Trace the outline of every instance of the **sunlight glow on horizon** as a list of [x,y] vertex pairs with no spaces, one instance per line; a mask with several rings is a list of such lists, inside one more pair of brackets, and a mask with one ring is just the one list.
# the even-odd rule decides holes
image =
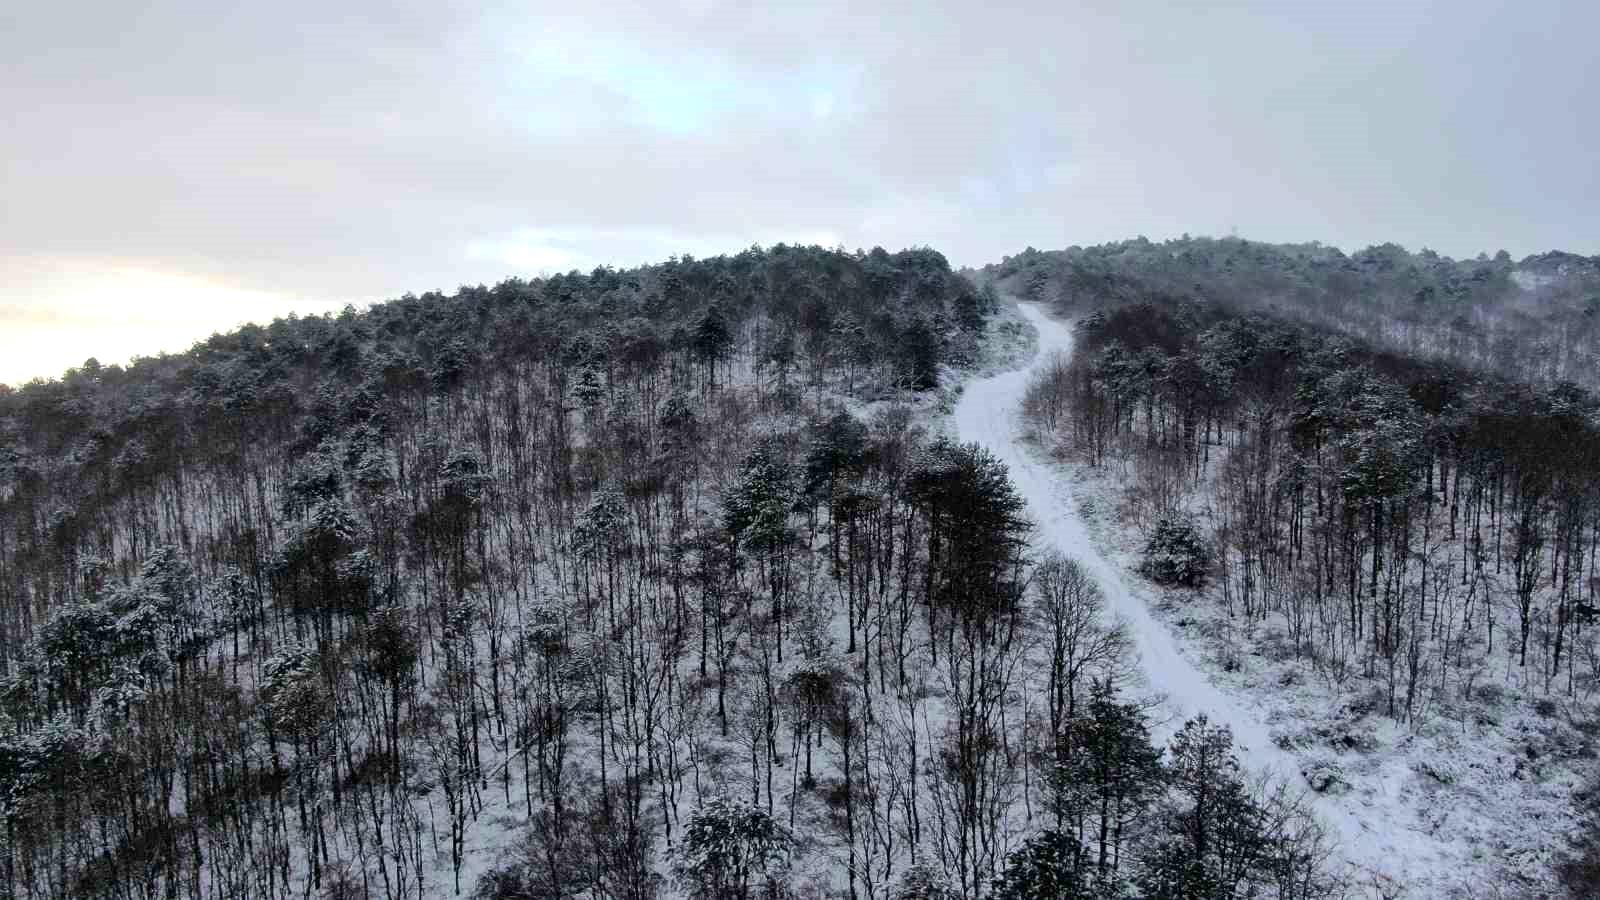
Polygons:
[[196,342],[252,321],[264,324],[290,313],[317,314],[342,307],[342,302],[318,301],[237,287],[190,274],[161,271],[125,262],[30,259],[20,278],[0,286],[0,383],[20,386],[35,378],[53,379],[93,357],[103,365],[125,365],[134,358],[185,352]]
[[[134,261],[44,257],[0,258],[0,383],[18,387],[36,378],[53,379],[93,358],[103,365],[125,365],[134,358],[186,352],[197,342],[252,321],[263,325],[292,313],[302,316],[336,312],[349,303],[363,310],[371,301],[400,295],[376,280],[366,298],[317,299],[244,287],[216,279]],[[420,291],[425,283],[485,284],[511,277],[538,277],[607,265],[631,268],[686,254],[701,257],[738,253],[754,244],[768,246],[782,242],[800,245],[840,246],[841,236],[828,230],[760,231],[752,234],[683,232],[669,228],[627,227],[523,228],[471,241],[456,251],[455,275],[476,271],[481,277],[454,281],[438,273],[431,277],[404,276]]]

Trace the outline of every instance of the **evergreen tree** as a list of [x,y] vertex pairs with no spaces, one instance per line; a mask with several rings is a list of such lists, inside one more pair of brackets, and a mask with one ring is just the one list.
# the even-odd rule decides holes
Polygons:
[[1143,880],[1147,896],[1154,900],[1230,900],[1249,890],[1252,883],[1266,880],[1271,847],[1265,828],[1265,812],[1251,795],[1233,749],[1232,732],[1225,726],[1212,726],[1203,714],[1186,722],[1170,742],[1167,775],[1173,794]]
[[1074,845],[1084,849],[1079,857],[1090,873],[1083,878],[1109,890],[1124,877],[1124,857],[1146,837],[1143,822],[1167,780],[1161,764],[1161,751],[1152,744],[1144,713],[1136,703],[1119,703],[1108,681],[1096,682],[1085,710],[1071,720],[1060,740],[1065,746],[1054,774],[1058,805],[1075,836]]
[[776,898],[780,889],[789,837],[765,809],[726,798],[718,798],[707,802],[694,812],[684,832],[673,866],[674,872],[690,896],[707,900],[748,900],[753,897]]
[[1086,876],[1087,870],[1083,863],[1083,850],[1075,840],[1058,831],[1044,831],[1028,839],[1022,847],[1007,856],[1004,868],[992,885],[991,900],[1109,900],[1110,896],[1097,891]]

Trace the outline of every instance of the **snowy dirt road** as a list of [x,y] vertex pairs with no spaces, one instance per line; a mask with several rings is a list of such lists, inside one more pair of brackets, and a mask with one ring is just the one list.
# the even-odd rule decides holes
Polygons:
[[[1033,542],[1037,550],[1055,548],[1082,563],[1103,588],[1111,614],[1127,623],[1148,691],[1161,699],[1161,710],[1152,726],[1158,740],[1165,740],[1185,719],[1201,713],[1232,728],[1243,762],[1255,772],[1269,772],[1299,790],[1306,786],[1301,759],[1273,743],[1266,725],[1248,699],[1230,695],[1217,688],[1147,605],[1148,589],[1125,574],[1098,550],[1070,494],[1062,466],[1025,441],[1019,415],[1021,397],[1035,368],[1058,352],[1071,353],[1072,335],[1069,324],[1050,317],[1033,304],[1021,304],[1021,312],[1038,330],[1038,354],[1026,368],[967,383],[951,417],[960,440],[979,442],[1004,462],[1037,527]],[[1384,806],[1367,797],[1313,795],[1313,805],[1339,845],[1339,852],[1359,873],[1357,888],[1372,886],[1374,876],[1392,878],[1426,893],[1451,866],[1435,843],[1399,824],[1412,818],[1409,811]]]

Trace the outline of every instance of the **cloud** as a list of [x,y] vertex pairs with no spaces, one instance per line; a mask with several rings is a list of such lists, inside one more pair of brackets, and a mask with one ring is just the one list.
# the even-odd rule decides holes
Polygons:
[[182,350],[216,332],[229,330],[249,321],[267,321],[294,310],[304,314],[329,312],[341,305],[328,301],[284,296],[197,277],[152,270],[135,263],[30,257],[0,259],[0,266],[9,276],[0,289],[0,383],[21,383],[43,374],[54,374],[93,357],[106,364],[122,364],[132,358]]
[[1311,4],[1233,2],[1193,8],[1165,3],[844,4],[612,3],[506,5],[459,2],[229,4],[169,2],[20,4],[0,25],[0,109],[7,110],[7,140],[0,145],[0,248],[92,268],[110,261],[277,296],[343,303],[601,262],[631,263],[711,246],[730,250],[791,235],[823,235],[847,246],[934,244],[959,264],[981,264],[1022,248],[1231,230],[1269,240],[1318,239],[1350,247],[1391,239],[1462,256],[1486,249],[1600,251],[1600,176],[1589,157],[1599,144],[1600,64],[1587,44],[1600,10],[1559,0]]
[[768,246],[779,243],[833,247],[841,244],[837,235],[829,232],[768,232],[752,234],[687,233],[669,228],[583,228],[549,229],[526,227],[499,237],[474,242],[467,247],[467,258],[510,267],[517,270],[545,276],[574,270],[585,271],[604,265],[623,267],[656,262],[675,256],[705,257],[737,253],[753,245]]

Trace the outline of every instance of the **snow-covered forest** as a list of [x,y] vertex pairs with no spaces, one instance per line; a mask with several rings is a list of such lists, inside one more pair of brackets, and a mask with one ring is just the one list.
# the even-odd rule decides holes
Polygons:
[[[1330,277],[1286,292],[1282,250],[1221,240],[1197,277],[1166,262],[1199,254],[1190,244],[1024,254],[982,273],[956,273],[935,250],[857,253],[781,245],[725,257],[518,281],[249,327],[128,367],[85,365],[0,397],[0,897],[530,897],[1169,898],[1424,896],[1448,886],[1353,868],[1316,801],[1362,776],[1318,756],[1378,718],[1411,735],[1447,720],[1459,745],[1524,756],[1511,777],[1545,785],[1544,854],[1513,863],[1484,835],[1474,882],[1526,893],[1586,883],[1582,796],[1569,789],[1591,778],[1600,656],[1595,611],[1600,409],[1576,376],[1589,362],[1592,315],[1576,314],[1541,357],[1510,317],[1511,297],[1537,319],[1588,288],[1593,263],[1390,261],[1363,317],[1316,305],[1369,284]],[[1109,605],[1098,567],[1040,538],[1037,491],[1022,492],[1000,456],[950,425],[966,384],[1027,362],[1014,399],[1042,453],[1095,479],[1115,507],[1098,534],[1152,588],[1151,603],[1204,610],[1205,630],[1162,621],[1201,652],[1268,653],[1287,675],[1277,689],[1228,683],[1248,662],[1216,668],[1220,690],[1280,696],[1316,680],[1329,710],[1358,699],[1368,720],[1319,736],[1314,713],[1272,731],[1310,774],[1257,770],[1228,720],[1164,717],[1140,670],[1139,638]],[[1038,358],[1011,294],[1051,304],[1077,324],[1072,356]],[[1497,802],[1516,797],[1442,759],[1431,776]],[[1433,309],[1454,308],[1482,339],[1448,344],[1454,319]],[[1235,307],[1215,295],[1241,284],[1268,284]],[[1510,718],[1549,727],[1512,735]]]
[[1374,348],[1422,360],[1443,360],[1462,367],[1494,372],[1517,381],[1546,386],[1566,381],[1600,389],[1600,259],[1555,251],[1514,261],[1503,251],[1458,261],[1425,249],[1413,254],[1394,244],[1375,245],[1350,254],[1322,244],[1268,244],[1239,238],[1186,238],[1155,243],[1143,238],[1111,244],[1046,252],[1030,248],[984,270],[1020,298],[1086,310],[1154,300],[1223,304],[1240,311],[1258,311],[1357,339]]
[[[1334,250],[1201,240],[1022,254],[991,270],[1006,286],[1047,298],[1077,325],[1074,352],[1037,373],[1023,404],[1041,445],[1075,468],[1078,501],[1097,508],[1103,548],[1162,589],[1150,599],[1222,683],[1268,708],[1275,742],[1296,753],[1315,791],[1355,794],[1366,807],[1399,810],[1392,827],[1431,849],[1433,870],[1465,867],[1472,875],[1427,884],[1427,894],[1470,884],[1516,896],[1549,894],[1557,874],[1581,897],[1595,889],[1592,816],[1600,630],[1596,628],[1600,521],[1600,400],[1594,393],[1595,261],[1564,255],[1458,262],[1383,247],[1345,257]],[[1466,320],[1483,341],[1459,340]],[[1097,268],[1098,289],[1077,290]],[[1346,292],[1340,278],[1366,287]]]

